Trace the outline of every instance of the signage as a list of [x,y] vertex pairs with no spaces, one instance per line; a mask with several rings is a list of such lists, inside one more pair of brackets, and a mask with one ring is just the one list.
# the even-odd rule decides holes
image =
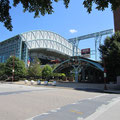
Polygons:
[[81,56],[86,58],[90,58],[90,48],[85,48],[87,49],[81,49]]

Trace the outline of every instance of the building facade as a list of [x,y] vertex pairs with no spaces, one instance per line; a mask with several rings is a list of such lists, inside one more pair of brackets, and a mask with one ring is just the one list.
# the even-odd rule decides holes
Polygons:
[[6,62],[6,61],[9,57],[14,55],[15,56],[19,58],[21,61],[21,59],[25,61],[25,59],[28,59],[26,58],[25,58],[27,53],[26,50],[27,48],[25,43],[23,42],[22,41],[19,35],[18,35],[16,36],[15,36],[11,38],[4,41],[0,42],[0,62],[2,63]]
[[[73,47],[72,43],[71,43],[67,40],[61,36],[55,33],[49,31],[45,31],[37,30],[36,31],[32,31],[23,33],[13,37],[4,41],[0,42],[0,62],[2,63],[6,62],[6,61],[9,57],[13,55],[19,58],[19,59],[24,61],[27,66],[28,59],[30,58],[34,58],[36,57],[44,61],[47,60],[52,60],[59,59],[57,60],[65,59],[65,58],[73,55]],[[80,53],[80,51],[78,48],[78,52]]]

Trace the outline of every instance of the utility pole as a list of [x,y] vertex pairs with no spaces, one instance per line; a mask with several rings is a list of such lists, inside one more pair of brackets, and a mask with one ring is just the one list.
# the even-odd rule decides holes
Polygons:
[[107,85],[106,84],[107,80],[106,79],[107,75],[106,73],[107,71],[106,70],[105,59],[103,54],[103,58],[104,70],[104,90],[107,90]]
[[15,48],[14,51],[13,58],[13,62],[12,75],[12,84],[14,80],[14,78],[15,66]]
[[15,56],[13,56],[13,62],[12,75],[12,84],[14,80],[14,74],[15,70],[14,69],[15,65],[14,58],[15,60]]

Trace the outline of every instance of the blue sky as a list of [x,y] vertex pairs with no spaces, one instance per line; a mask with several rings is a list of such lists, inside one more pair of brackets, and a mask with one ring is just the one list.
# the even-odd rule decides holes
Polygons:
[[[21,33],[28,31],[35,30],[46,30],[54,32],[59,34],[65,38],[67,39],[79,36],[84,35],[91,33],[109,29],[114,28],[113,15],[113,14],[110,8],[109,8],[102,12],[95,9],[94,10],[95,5],[93,6],[93,10],[91,14],[88,14],[86,8],[82,5],[82,1],[80,0],[71,0],[71,1],[67,10],[63,4],[63,1],[58,2],[53,4],[55,12],[51,15],[40,16],[40,18],[38,18],[34,19],[34,14],[32,13],[27,13],[29,12],[23,13],[22,5],[18,5],[16,8],[12,8],[10,11],[11,17],[12,17],[13,31],[11,32],[6,29],[3,25],[3,23],[0,23],[0,41],[2,41],[9,38]],[[94,39],[89,39],[91,40],[87,40],[80,42],[79,47],[82,48],[86,48],[91,47],[89,48],[94,49]],[[75,33],[71,33],[70,30],[74,30],[76,31]],[[13,0],[9,0],[11,1]]]

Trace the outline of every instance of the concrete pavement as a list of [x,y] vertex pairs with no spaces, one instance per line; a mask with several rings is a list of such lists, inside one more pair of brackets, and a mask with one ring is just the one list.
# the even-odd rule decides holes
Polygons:
[[[48,88],[56,88],[69,89],[73,89],[78,90],[91,92],[89,91],[93,92],[91,91],[96,92],[94,91],[98,92],[111,93],[120,94],[120,86],[116,84],[107,84],[107,88],[109,89],[105,90],[104,89],[104,84],[98,84],[86,83],[82,83],[68,82],[57,82],[57,86],[53,86],[50,84],[52,84],[50,81],[49,85],[45,86]],[[24,81],[20,81],[15,83],[18,84],[25,85],[25,82]],[[42,85],[37,85],[36,81],[35,83],[35,86],[40,86],[40,87],[44,86],[44,82],[42,82]],[[26,83],[26,85],[30,86],[30,80],[27,85]]]
[[97,120],[120,120],[120,113],[119,115],[120,107],[120,101],[118,102],[105,111],[100,115],[95,119]]
[[[39,87],[29,86],[10,84],[0,84],[0,120],[62,120],[113,120],[119,120],[120,118],[120,113],[119,115],[120,107],[120,98],[119,94],[109,94],[98,92],[93,92],[94,90],[89,91],[89,88],[85,91],[70,89],[59,89],[59,87],[52,88],[48,87]],[[90,92],[85,92],[88,91]]]
[[[95,97],[82,100],[76,102],[72,104],[67,105],[58,109],[57,109],[50,111],[46,112],[48,113],[43,113],[33,117],[27,120],[119,120],[120,118],[119,110],[120,110],[119,106],[117,107],[118,103],[120,106],[120,99],[119,95],[109,95],[105,94],[103,95],[95,96]],[[119,111],[116,111],[117,110]]]
[[91,93],[83,91],[68,89],[49,88],[45,87],[36,87],[20,85],[8,84],[0,84],[0,120],[23,120],[31,118],[34,116],[45,113],[49,111],[57,109],[62,107],[76,102],[80,100],[89,98],[101,95],[101,93],[97,93],[91,92]]

